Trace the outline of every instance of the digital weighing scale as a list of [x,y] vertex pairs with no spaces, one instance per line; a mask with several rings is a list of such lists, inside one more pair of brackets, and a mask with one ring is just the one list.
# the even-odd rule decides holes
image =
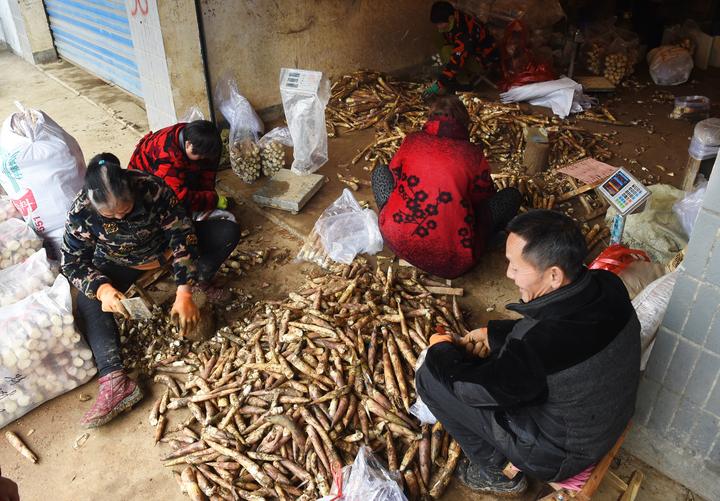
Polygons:
[[603,196],[619,213],[614,217],[611,230],[611,244],[616,244],[621,242],[625,223],[626,216],[639,209],[644,204],[651,194],[649,190],[638,180],[623,168],[618,168],[609,178],[596,188]]

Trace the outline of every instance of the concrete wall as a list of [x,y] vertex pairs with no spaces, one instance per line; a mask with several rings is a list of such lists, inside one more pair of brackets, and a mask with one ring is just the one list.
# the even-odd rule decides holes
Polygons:
[[669,306],[656,340],[640,389],[634,429],[627,443],[629,450],[664,473],[709,499],[720,499],[720,238],[720,161],[716,160],[701,210],[691,236],[686,257],[681,267]]
[[0,21],[2,24],[6,43],[13,52],[24,59],[32,63],[33,62],[32,53],[23,18],[17,0],[0,0]]
[[159,2],[158,9],[167,64],[172,91],[173,103],[179,120],[191,106],[197,106],[207,119],[209,119],[209,103],[206,87],[204,69],[201,54],[200,37],[194,0],[178,0],[171,2]]
[[429,11],[431,0],[201,0],[207,44],[210,75],[213,87],[224,72],[229,69],[236,77],[239,89],[258,110],[280,103],[279,88],[279,71],[281,67],[294,67],[323,71],[332,77],[357,69],[365,68],[391,72],[409,68],[424,62],[436,51],[434,26],[429,22]]
[[42,64],[56,60],[57,56],[47,18],[42,0],[19,0],[18,5],[23,19],[34,64]]

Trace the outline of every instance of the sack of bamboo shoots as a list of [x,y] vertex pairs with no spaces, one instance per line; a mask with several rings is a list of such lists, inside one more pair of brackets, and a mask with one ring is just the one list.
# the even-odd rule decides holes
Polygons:
[[22,263],[0,270],[0,308],[15,303],[27,297],[32,294],[52,285],[57,274],[56,271],[47,258],[45,248],[36,252]]
[[91,351],[74,325],[70,285],[64,276],[58,275],[52,286],[35,293],[20,301],[0,309],[0,394],[0,428],[22,416],[39,405],[83,384],[93,377],[96,371]]
[[407,501],[399,482],[399,473],[389,471],[377,460],[368,447],[362,446],[359,450],[353,464],[342,469],[341,486],[334,482],[330,494],[319,499],[318,501],[330,501],[338,498],[339,494],[342,493],[342,499],[349,501]]
[[694,62],[691,54],[686,48],[676,45],[669,45],[655,48],[648,52],[647,59],[650,75],[653,81],[656,85],[669,86],[679,85],[687,82],[694,66]]
[[21,216],[10,199],[6,197],[0,197],[0,223],[12,218],[21,218]]
[[23,220],[12,218],[0,224],[0,270],[21,263],[31,256],[42,247],[42,240]]

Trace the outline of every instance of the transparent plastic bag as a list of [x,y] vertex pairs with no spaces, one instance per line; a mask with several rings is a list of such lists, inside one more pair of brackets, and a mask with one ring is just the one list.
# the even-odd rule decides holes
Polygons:
[[249,137],[255,143],[264,131],[264,125],[250,103],[239,91],[235,79],[226,74],[219,82],[216,87],[215,98],[218,104],[218,108],[228,123],[230,128],[229,141],[230,146]]
[[685,83],[689,78],[694,65],[693,59],[691,53],[686,49],[680,46],[670,45],[657,47],[649,51],[647,55],[647,59],[650,75],[653,81],[656,85],[669,86],[679,85]]
[[94,364],[92,352],[74,326],[70,285],[64,276],[58,274],[52,286],[35,293],[20,301],[0,309],[0,382],[0,395],[4,396],[0,401],[0,427],[7,425],[41,404],[77,387],[91,379],[97,371]]
[[642,349],[640,370],[644,370],[653,347],[657,331],[661,324],[669,303],[677,277],[677,272],[672,272],[659,278],[651,283],[639,294],[631,301],[635,309],[641,326],[641,349]]
[[350,264],[357,254],[364,253],[373,255],[382,250],[383,240],[379,228],[377,216],[374,211],[362,208],[358,203],[350,191],[346,187],[340,197],[324,211],[315,224],[315,229],[327,254],[332,260],[345,264]]
[[328,161],[328,141],[325,117],[325,111],[330,95],[330,82],[321,72],[282,68],[280,78],[280,90],[285,114],[294,147],[294,157],[291,169],[294,173],[302,175],[314,172]]
[[716,157],[720,149],[720,118],[708,118],[697,123],[695,127],[694,132],[688,151],[690,156],[699,160],[704,160]]
[[196,106],[192,106],[187,109],[185,113],[179,121],[181,122],[188,123],[198,120],[203,120],[205,119],[204,115],[200,109]]
[[4,196],[0,198],[0,223],[12,218],[21,218],[21,216],[10,199]]
[[52,285],[57,274],[56,268],[48,261],[45,249],[42,249],[36,252],[22,263],[0,270],[0,307],[3,307],[23,299],[36,292]]
[[707,186],[707,181],[702,181],[693,191],[688,193],[685,197],[673,204],[672,209],[680,222],[685,233],[689,237],[692,231],[702,205]]
[[258,140],[258,144],[262,149],[266,146],[272,141],[278,142],[284,146],[293,147],[293,143],[289,128],[286,125],[281,127],[276,127],[261,137],[259,141]]
[[361,446],[352,465],[343,467],[341,485],[334,482],[329,495],[322,497],[317,501],[332,501],[336,500],[355,501],[407,501],[399,482],[400,474],[396,472],[390,472],[380,463],[367,446]]
[[21,263],[31,256],[42,247],[42,239],[22,220],[12,218],[0,224],[0,270]]

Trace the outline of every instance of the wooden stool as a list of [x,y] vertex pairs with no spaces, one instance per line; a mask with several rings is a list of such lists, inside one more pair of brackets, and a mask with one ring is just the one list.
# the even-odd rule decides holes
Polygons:
[[150,305],[155,305],[155,303],[145,290],[165,275],[170,270],[170,265],[167,264],[159,268],[147,271],[140,276],[135,282],[135,283],[128,288],[125,294],[128,298],[138,295]]
[[[631,426],[630,422],[623,433],[612,448],[594,468],[588,480],[580,491],[572,491],[562,488],[546,496],[542,497],[539,501],[565,501],[569,500],[586,501],[590,501],[605,477],[614,487],[621,492],[620,501],[634,501],[639,489],[644,476],[642,472],[637,470],[633,472],[628,483],[625,482],[612,472],[609,468],[617,454]],[[550,486],[555,488],[551,482]]]
[[692,191],[697,175],[701,170],[705,173],[709,174],[708,169],[712,172],[712,167],[715,161],[715,158],[704,160],[698,160],[688,155],[688,160],[685,167],[685,172],[682,184],[680,188],[685,191]]

